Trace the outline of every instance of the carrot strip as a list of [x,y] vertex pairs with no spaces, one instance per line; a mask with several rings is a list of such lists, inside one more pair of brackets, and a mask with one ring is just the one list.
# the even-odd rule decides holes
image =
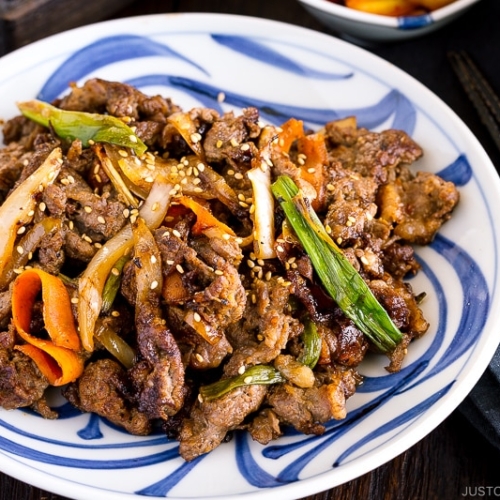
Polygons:
[[[83,371],[83,361],[76,351],[80,351],[81,345],[71,308],[68,292],[60,279],[39,269],[28,269],[19,275],[14,282],[12,293],[12,307],[13,323],[19,335],[27,344],[15,346],[31,358],[46,377],[51,385],[63,385],[74,380],[80,376]],[[45,340],[31,335],[31,322],[34,304],[40,291],[42,291],[44,325],[51,340]]]
[[303,121],[291,118],[280,126],[281,130],[279,134],[279,144],[280,148],[283,152],[288,153],[294,141],[305,135],[304,134],[303,125]]
[[233,230],[228,226],[219,220],[206,208],[192,198],[186,196],[182,196],[176,200],[181,204],[193,211],[197,218],[197,220],[193,228],[193,234],[199,234],[209,229],[215,228],[219,230],[224,234],[228,234],[232,236],[236,236]]
[[312,201],[312,206],[317,211],[324,201],[325,193],[324,166],[328,164],[328,154],[323,134],[318,133],[306,135],[298,139],[297,144],[298,153],[305,155],[304,163],[301,167],[301,178],[310,183],[316,191],[317,195],[316,199]]

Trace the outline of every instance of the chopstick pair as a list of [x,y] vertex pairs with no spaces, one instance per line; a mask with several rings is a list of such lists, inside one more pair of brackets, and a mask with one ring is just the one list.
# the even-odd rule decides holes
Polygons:
[[476,109],[482,122],[488,130],[498,149],[500,150],[500,102],[496,93],[476,65],[465,51],[449,51],[448,57],[452,67],[468,97]]

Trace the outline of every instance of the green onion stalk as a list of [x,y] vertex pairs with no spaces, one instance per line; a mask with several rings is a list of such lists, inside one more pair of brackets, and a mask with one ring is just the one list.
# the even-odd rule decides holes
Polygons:
[[283,209],[289,222],[309,257],[316,272],[325,289],[342,310],[380,351],[385,353],[393,351],[402,338],[402,334],[393,322],[388,313],[377,300],[364,280],[330,237],[316,214],[302,194],[292,179],[286,176],[280,176],[271,187],[273,193]]
[[75,111],[63,110],[39,100],[33,100],[18,103],[17,105],[22,114],[33,121],[43,126],[52,128],[59,137],[70,140],[80,139],[84,148],[94,143],[109,143],[132,149],[139,156],[145,152],[147,147],[136,135],[133,130],[118,118],[108,115]]

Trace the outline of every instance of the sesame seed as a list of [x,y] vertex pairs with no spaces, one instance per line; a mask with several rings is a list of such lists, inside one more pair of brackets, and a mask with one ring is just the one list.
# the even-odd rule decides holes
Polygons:
[[128,218],[130,215],[130,210],[126,208],[127,209],[124,209],[122,213],[125,218]]
[[17,246],[17,249],[16,249],[19,254],[22,255],[24,252],[24,248],[21,246]]
[[123,158],[128,157],[128,155],[127,151],[120,149],[118,152],[120,156],[125,157]]
[[184,272],[184,271],[183,267],[179,264],[176,265],[176,270],[181,274],[185,273]]
[[179,238],[181,238],[181,233],[176,229],[175,228],[172,232],[174,236],[175,236]]
[[223,144],[222,140],[218,140],[216,143],[216,147],[219,148],[221,148]]
[[241,375],[245,373],[246,369],[247,368],[243,365],[241,365],[238,370],[238,373]]
[[356,222],[356,218],[352,216],[350,216],[349,215],[348,220],[353,223]]
[[197,178],[196,178],[192,181],[195,186],[201,183],[201,179]]
[[223,239],[227,241],[231,238],[231,235],[227,233],[224,233],[222,236]]
[[328,225],[325,225],[325,229],[328,234],[331,234],[332,233],[332,229],[330,225],[326,224]]
[[267,271],[265,275],[265,279],[266,281],[270,281],[272,277],[272,273],[271,271]]
[[235,147],[239,146],[239,143],[237,139],[235,138],[231,138],[230,142],[233,147]]
[[308,168],[307,171],[308,173],[312,174],[316,172],[316,169],[314,168]]
[[159,284],[157,280],[155,280],[151,283],[150,287],[152,291],[153,290],[157,288]]
[[74,225],[74,223],[71,219],[68,224],[68,225],[71,231],[72,229],[73,231]]
[[242,208],[249,208],[249,204],[243,201],[240,201],[239,204]]
[[157,261],[157,259],[155,255],[151,255],[150,259],[151,263],[155,264]]
[[227,175],[232,176],[235,174],[234,170],[230,169],[227,171]]
[[260,266],[264,266],[265,264],[264,260],[262,259],[258,259],[257,262]]
[[197,166],[197,169],[201,172],[203,172],[205,169],[205,165],[203,163],[199,163]]
[[284,252],[284,248],[280,245],[277,246],[277,251],[282,252]]
[[152,183],[154,182],[154,178],[151,176],[146,177],[144,180],[146,180],[144,181],[148,183]]
[[60,183],[66,186],[70,184],[70,181],[66,178],[62,178],[60,181]]
[[119,317],[120,315],[121,314],[117,311],[115,310],[111,312],[111,315],[114,317]]
[[199,322],[201,321],[201,317],[199,313],[198,312],[194,312],[194,321]]
[[251,268],[255,267],[255,263],[252,260],[248,259],[247,262],[248,267]]
[[247,143],[245,143],[241,145],[240,148],[243,151],[248,151],[250,149],[250,145]]
[[220,270],[216,270],[213,272],[217,275],[222,276],[224,274],[223,271]]
[[85,206],[84,209],[85,212],[90,214],[92,212],[92,208],[89,206]]
[[330,183],[326,185],[327,190],[331,192],[335,190],[335,186],[332,184]]
[[192,142],[196,144],[202,140],[202,136],[198,133],[192,133],[190,137]]
[[28,216],[31,217],[33,216],[35,212],[33,211],[35,210],[31,210],[28,212]]
[[221,91],[221,92],[218,93],[217,97],[217,101],[220,103],[224,101],[226,96],[225,97],[225,93]]
[[42,201],[39,205],[39,209],[42,213],[43,212],[46,210],[46,204],[43,202]]
[[203,398],[201,394],[198,394],[198,398],[197,398],[200,403],[203,403]]
[[245,384],[249,384],[253,381],[253,377],[251,376],[249,376],[244,378],[244,382]]
[[170,260],[166,260],[166,263],[169,265],[173,265],[175,262],[176,261]]
[[93,243],[92,239],[88,236],[84,234],[83,236],[82,234],[82,239],[83,239],[89,243],[93,244],[91,243]]
[[72,297],[70,301],[71,301],[72,304],[77,304],[79,301],[80,300],[76,297]]
[[18,229],[17,234],[19,234],[20,235],[26,232],[26,227],[24,226],[22,226]]
[[341,244],[343,241],[342,237],[338,237],[336,241],[337,241],[337,244]]
[[239,173],[235,173],[234,177],[239,180],[243,179],[243,175],[242,174],[238,172]]
[[198,362],[203,362],[204,360],[203,356],[201,354],[197,353],[196,352],[195,356]]
[[134,143],[137,143],[138,141],[137,137],[134,135],[129,135],[129,140]]
[[199,193],[203,192],[203,189],[199,187],[195,187],[194,190],[194,192]]

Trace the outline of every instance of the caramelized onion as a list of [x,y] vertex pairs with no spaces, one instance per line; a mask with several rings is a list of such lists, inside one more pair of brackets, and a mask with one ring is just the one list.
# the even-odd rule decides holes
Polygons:
[[[109,274],[117,261],[123,256],[130,251],[133,245],[133,237],[131,225],[127,224],[121,231],[103,245],[96,253],[79,280],[78,320],[82,344],[85,350],[92,352],[94,348],[93,338],[96,321],[101,311],[103,290]],[[170,194],[173,186],[159,176],[153,186],[139,213],[140,217],[144,219],[149,229],[154,229],[160,226],[164,219],[170,202]]]

